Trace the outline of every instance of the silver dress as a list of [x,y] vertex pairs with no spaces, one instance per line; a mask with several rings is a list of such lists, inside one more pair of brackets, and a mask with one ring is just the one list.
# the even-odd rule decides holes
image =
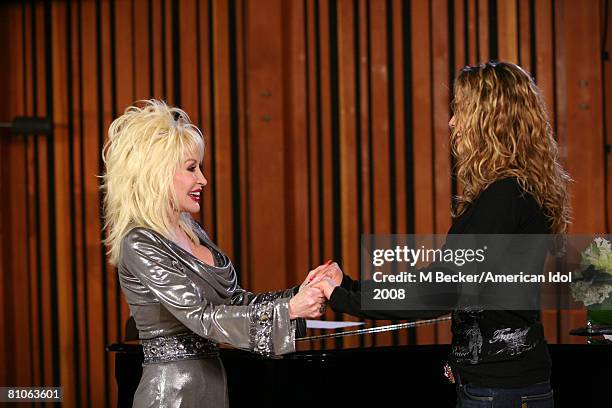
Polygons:
[[118,265],[119,281],[139,331],[145,355],[143,374],[134,398],[134,407],[228,407],[225,370],[218,356],[217,342],[265,355],[279,355],[295,351],[295,323],[289,319],[289,299],[296,290],[292,289],[255,295],[239,287],[235,271],[230,260],[208,237],[194,220],[193,228],[201,243],[210,249],[216,260],[215,265],[208,265],[163,236],[149,229],[139,227],[131,230],[122,241],[121,258]]

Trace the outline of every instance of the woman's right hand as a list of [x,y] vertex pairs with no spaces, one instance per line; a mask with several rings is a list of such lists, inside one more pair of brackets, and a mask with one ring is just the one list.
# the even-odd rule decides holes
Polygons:
[[308,286],[303,288],[300,292],[291,298],[289,302],[289,319],[304,318],[317,318],[321,316],[325,309],[323,306],[327,300],[320,288]]

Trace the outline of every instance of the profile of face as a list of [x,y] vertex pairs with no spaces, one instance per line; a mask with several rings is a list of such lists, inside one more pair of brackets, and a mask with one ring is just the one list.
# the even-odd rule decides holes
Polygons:
[[173,186],[175,195],[177,198],[180,212],[197,213],[200,209],[200,201],[202,188],[207,185],[207,180],[204,176],[200,168],[200,163],[195,154],[189,153],[185,158],[176,171],[173,178]]

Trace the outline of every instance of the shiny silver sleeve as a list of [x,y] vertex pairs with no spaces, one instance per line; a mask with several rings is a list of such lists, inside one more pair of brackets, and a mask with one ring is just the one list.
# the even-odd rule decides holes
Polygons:
[[202,290],[187,276],[180,263],[173,260],[172,256],[151,232],[144,229],[134,229],[125,237],[122,247],[122,262],[124,267],[136,277],[161,303],[169,311],[182,323],[196,334],[216,342],[223,343],[265,355],[280,355],[295,351],[295,324],[289,320],[289,298],[278,297],[242,305],[211,304],[205,297]]
[[235,305],[245,305],[254,304],[282,299],[289,299],[297,293],[299,287],[294,287],[285,290],[266,292],[256,294],[245,290],[241,288],[237,288],[231,299],[231,303]]

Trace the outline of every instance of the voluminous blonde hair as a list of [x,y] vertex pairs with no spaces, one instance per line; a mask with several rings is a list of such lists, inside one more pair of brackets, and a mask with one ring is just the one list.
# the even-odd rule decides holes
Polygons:
[[559,162],[557,146],[541,93],[529,74],[519,66],[505,62],[490,62],[482,65],[462,68],[454,84],[454,99],[452,105],[454,116],[454,124],[451,128],[451,147],[456,160],[457,179],[462,183],[463,195],[459,198],[453,215],[457,217],[462,214],[484,189],[497,180],[509,177],[515,177],[523,191],[532,195],[543,210],[553,233],[564,233],[570,221],[570,207],[566,184],[571,180]]
[[173,182],[174,175],[188,154],[196,154],[202,162],[204,151],[204,140],[201,132],[190,120],[188,116],[183,110],[166,105],[163,101],[151,99],[127,108],[123,114],[111,123],[108,133],[108,140],[104,147],[102,154],[106,169],[103,179],[104,202],[103,206],[105,221],[106,238],[104,242],[107,246],[110,264],[116,265],[120,258],[121,241],[130,229],[137,227],[145,227],[153,230],[172,240],[177,239],[172,224],[178,215],[179,225],[195,243],[197,239],[191,228],[189,214],[178,214],[179,203],[174,191]]

